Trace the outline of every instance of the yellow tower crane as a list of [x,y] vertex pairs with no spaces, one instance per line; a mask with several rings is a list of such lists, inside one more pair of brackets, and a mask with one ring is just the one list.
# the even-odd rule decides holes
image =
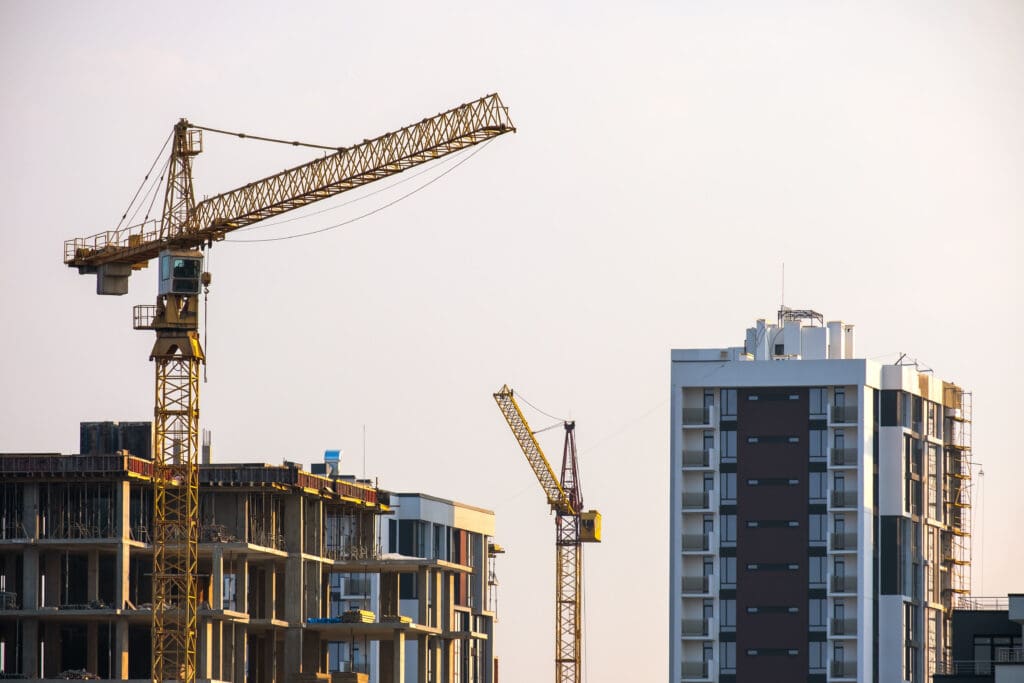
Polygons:
[[199,368],[205,359],[198,332],[200,290],[210,282],[202,267],[202,251],[233,231],[375,181],[516,130],[497,94],[492,94],[348,148],[329,148],[333,153],[197,203],[193,192],[192,161],[202,150],[202,131],[224,133],[180,120],[173,128],[162,218],[65,242],[64,263],[84,274],[97,274],[97,295],[126,295],[129,275],[155,258],[159,259],[157,304],[134,307],[134,327],[157,332],[150,359],[155,362],[154,463],[152,681],[179,680],[191,683],[196,678],[197,618],[199,398]]
[[513,390],[506,385],[493,396],[546,495],[549,506],[556,515],[556,596],[555,683],[579,683],[582,679],[581,661],[582,649],[582,593],[583,543],[601,541],[601,514],[595,510],[584,511],[574,433],[575,424],[572,420],[563,422],[565,434],[561,474],[558,478],[528,424],[514,396]]

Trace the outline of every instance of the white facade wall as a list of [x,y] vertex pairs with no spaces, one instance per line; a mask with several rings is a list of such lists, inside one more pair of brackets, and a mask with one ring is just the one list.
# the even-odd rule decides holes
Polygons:
[[[835,554],[830,542],[828,553],[829,618],[837,601],[846,605],[845,618],[857,620],[856,637],[837,637],[829,631],[828,652],[831,660],[836,643],[844,646],[843,659],[856,665],[855,676],[840,676],[829,667],[828,681],[872,681],[876,654],[880,681],[904,681],[905,604],[912,598],[902,595],[878,595],[876,632],[875,548],[882,542],[876,535],[876,515],[907,518],[904,443],[911,430],[898,426],[876,428],[875,402],[881,389],[902,391],[941,404],[943,400],[943,381],[908,366],[883,365],[870,360],[854,358],[854,326],[836,321],[823,328],[789,322],[783,328],[762,322],[747,331],[744,348],[672,350],[671,359],[670,596],[670,683],[692,680],[720,680],[720,553],[719,471],[721,448],[719,420],[721,390],[731,388],[794,387],[827,388],[832,398],[836,387],[844,388],[847,406],[856,401],[856,422],[837,427],[829,415],[829,454],[835,431],[845,434],[844,450],[856,449],[856,465],[838,467],[828,458],[829,504],[829,532],[833,528],[832,487],[835,473],[842,470],[847,491],[855,485],[858,497],[853,511],[842,511],[846,532],[857,533],[856,553],[845,553],[846,574],[856,571],[856,595],[836,597],[831,589]],[[705,514],[715,521],[710,539],[714,569],[705,594],[684,593],[683,580],[700,578],[701,556],[687,550],[683,540],[698,534]],[[912,558],[908,547],[904,549],[902,586],[917,585],[923,593],[928,569],[938,558],[925,559],[923,547]],[[925,653],[924,607],[943,610],[943,604],[918,599],[918,619],[913,628],[922,647],[916,680],[928,683],[926,660],[937,655]],[[709,509],[701,514],[684,512],[684,497],[698,492],[707,470],[715,476]],[[715,433],[708,469],[684,465],[684,454],[699,449],[704,430]],[[715,398],[705,426],[685,425],[684,412],[702,408],[700,398],[707,389]],[[705,599],[713,603],[713,617],[706,638],[686,635],[687,621],[702,618]],[[697,673],[704,648],[710,645],[713,662],[704,678]],[[935,635],[940,655],[947,634],[943,625]],[[925,520],[922,510],[922,529],[943,527],[940,520]],[[941,448],[941,437],[929,438],[922,434],[914,437]],[[874,488],[874,464],[878,464],[877,499]]]

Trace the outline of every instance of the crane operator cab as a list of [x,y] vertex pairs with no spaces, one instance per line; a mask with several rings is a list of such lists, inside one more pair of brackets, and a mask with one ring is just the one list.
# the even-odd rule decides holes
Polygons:
[[165,250],[160,253],[159,260],[159,277],[158,292],[161,296],[170,294],[177,295],[197,295],[200,291],[203,259],[202,252],[195,250]]

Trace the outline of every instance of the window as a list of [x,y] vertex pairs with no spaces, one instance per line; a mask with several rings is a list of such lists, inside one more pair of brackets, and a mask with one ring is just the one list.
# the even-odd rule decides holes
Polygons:
[[735,472],[725,472],[721,474],[721,502],[727,504],[736,502],[736,490],[737,484]]
[[735,587],[736,581],[736,557],[722,557],[720,560],[721,571],[720,576],[721,587]]
[[722,419],[735,419],[737,412],[737,389],[721,389]]
[[826,671],[827,661],[826,642],[811,642],[808,644],[809,662],[809,668],[811,673],[820,673]]
[[734,630],[736,626],[736,599],[723,599],[721,602],[721,620],[722,629]]
[[826,502],[827,494],[827,480],[825,472],[809,472],[809,500],[812,502]]
[[827,415],[827,389],[823,388],[809,388],[810,416],[814,417],[818,417]]
[[827,626],[827,611],[826,600],[822,598],[809,599],[809,626],[812,628],[823,628]]
[[826,558],[821,556],[813,556],[808,558],[809,578],[810,585],[824,585],[826,582],[827,571]]
[[809,430],[809,454],[810,458],[814,459],[818,458],[822,459],[826,458],[827,434],[826,430]]
[[720,433],[720,446],[721,454],[720,456],[722,461],[733,462],[736,460],[737,450],[737,432],[734,430],[722,430]]
[[824,543],[827,539],[827,522],[826,515],[822,514],[811,514],[809,517],[809,539],[810,543]]
[[720,670],[721,673],[735,673],[736,663],[736,642],[720,642],[720,659],[721,657]]
[[703,450],[706,452],[714,448],[714,430],[703,430]]
[[722,534],[721,543],[724,545],[734,545],[736,542],[736,515],[732,514],[726,514],[721,516],[722,524]]

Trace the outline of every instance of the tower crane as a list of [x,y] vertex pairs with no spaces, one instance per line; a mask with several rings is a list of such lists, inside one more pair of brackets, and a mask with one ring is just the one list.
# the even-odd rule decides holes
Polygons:
[[155,363],[155,389],[153,467],[154,490],[153,549],[152,681],[179,680],[192,682],[196,679],[197,621],[199,398],[199,367],[206,362],[198,330],[200,289],[209,286],[209,275],[202,269],[203,251],[236,230],[392,175],[516,130],[498,94],[492,94],[348,148],[332,148],[330,154],[197,203],[193,191],[192,162],[202,150],[202,132],[225,132],[180,120],[173,128],[161,219],[65,242],[64,263],[82,273],[97,275],[97,295],[126,295],[129,275],[158,259],[158,292],[155,304],[134,307],[134,329],[155,330],[156,339],[149,358]]
[[505,385],[493,396],[544,492],[549,506],[556,516],[556,592],[555,683],[578,683],[582,680],[581,669],[582,633],[581,619],[582,603],[581,581],[583,564],[583,543],[601,541],[601,514],[595,510],[584,511],[574,433],[575,421],[563,421],[565,434],[560,478],[556,478],[554,471],[527,422],[516,400],[512,389]]

